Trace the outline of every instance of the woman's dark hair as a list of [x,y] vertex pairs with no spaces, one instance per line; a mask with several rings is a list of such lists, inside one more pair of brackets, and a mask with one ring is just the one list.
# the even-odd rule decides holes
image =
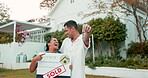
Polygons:
[[[49,49],[48,43],[50,43],[50,41],[54,38],[49,39],[46,43],[46,50],[44,51],[48,51]],[[59,51],[57,51],[57,53],[62,53]]]
[[44,51],[48,51],[49,49],[48,43],[50,43],[50,42],[52,39],[53,38],[49,39],[46,43],[46,50]]

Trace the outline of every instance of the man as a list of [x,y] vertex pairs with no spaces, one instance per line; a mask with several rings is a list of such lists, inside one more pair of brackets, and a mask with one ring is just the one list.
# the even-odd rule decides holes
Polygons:
[[90,45],[89,36],[90,38],[91,27],[89,25],[85,24],[83,26],[82,30],[83,34],[79,34],[77,24],[75,21],[72,20],[68,21],[64,24],[64,26],[65,34],[69,37],[64,40],[60,49],[61,52],[68,54],[70,54],[72,58],[72,73],[71,78],[85,78],[85,57],[88,49]]

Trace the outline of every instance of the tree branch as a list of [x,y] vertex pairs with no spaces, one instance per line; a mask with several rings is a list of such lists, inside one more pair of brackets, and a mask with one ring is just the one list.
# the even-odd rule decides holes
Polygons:
[[135,25],[136,25],[132,20],[119,17],[115,14],[118,18],[129,21]]

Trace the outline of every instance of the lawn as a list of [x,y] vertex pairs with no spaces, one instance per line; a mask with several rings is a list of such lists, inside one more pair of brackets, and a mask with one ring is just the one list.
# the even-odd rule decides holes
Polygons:
[[[16,70],[4,69],[0,68],[0,78],[35,78],[35,71],[34,73],[30,73],[29,69],[24,69]],[[98,76],[87,75],[86,74],[87,78],[114,78],[112,77]]]
[[0,78],[35,78],[35,73],[29,73],[31,72],[27,69],[16,70],[4,69],[0,68]]

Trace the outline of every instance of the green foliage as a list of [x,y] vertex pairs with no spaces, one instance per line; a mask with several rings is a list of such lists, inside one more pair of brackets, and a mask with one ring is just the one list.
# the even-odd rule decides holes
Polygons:
[[125,41],[127,35],[126,32],[127,31],[126,26],[125,24],[121,23],[119,19],[116,19],[112,16],[108,16],[104,18],[105,19],[99,18],[90,20],[88,23],[92,28],[92,32],[91,32],[94,36],[94,41],[98,43],[99,43],[101,44],[98,44],[99,49],[101,50],[102,49],[101,45],[102,47],[101,43],[100,43],[103,39],[107,41],[111,46],[111,55],[115,55],[116,56],[115,54],[119,54],[120,50],[119,52],[120,47],[119,49],[120,46],[118,44],[123,41]]
[[33,60],[28,60],[25,62],[31,62]]
[[[140,42],[132,42],[129,44],[129,48],[127,50],[127,55],[130,56],[135,56],[139,54],[145,56],[143,55],[147,55],[148,57],[148,42],[138,43]],[[145,47],[142,47],[143,46]]]
[[81,35],[82,33],[82,26],[83,28],[82,24],[78,24],[78,31]]
[[95,64],[94,65],[92,60],[94,59],[92,57],[88,57],[85,62],[86,65],[93,69],[95,69],[96,65]]
[[93,19],[88,22],[89,25],[91,26],[92,30],[91,32],[94,36],[95,41],[102,40],[104,36],[101,28],[101,24],[103,24],[104,20],[101,18],[96,18],[98,19]]
[[11,42],[13,41],[13,37],[12,33],[10,33],[0,32],[0,44],[12,43]]
[[125,24],[121,23],[119,19],[116,19],[112,16],[108,16],[110,17],[106,17],[104,20],[104,23],[100,26],[103,28],[101,28],[103,32],[104,36],[103,37],[111,46],[111,55],[113,56],[117,56],[115,55],[116,53],[114,52],[118,52],[115,50],[118,50],[117,47],[120,42],[125,41],[127,35],[126,32],[127,31],[126,26]]
[[66,32],[62,31],[54,31],[56,32],[52,32],[47,34],[46,33],[44,37],[45,41],[47,41],[52,38],[57,38],[57,40],[58,40],[60,45],[59,45],[60,47],[63,41],[66,37],[66,35],[64,33]]
[[93,19],[88,22],[89,26],[90,25],[92,29],[91,34],[95,35],[94,36],[94,42],[96,42],[95,45],[96,48],[97,46],[98,50],[99,55],[102,55],[102,46],[101,42],[103,38],[104,35],[101,28],[101,24],[103,24],[104,20],[101,18],[96,18],[98,19]]
[[104,56],[100,56],[95,58],[95,63],[93,63],[92,57],[89,57],[87,58],[85,64],[86,62],[86,65],[93,69],[95,69],[95,67],[102,67],[100,66],[107,67],[122,67],[126,68],[139,69],[148,69],[148,59],[146,58],[148,58],[146,55],[143,59],[142,56],[138,55],[137,56],[129,57],[126,59],[120,58],[108,57]]
[[103,32],[104,36],[103,36],[105,40],[111,44],[111,45],[115,46],[126,39],[127,33],[126,35],[127,28],[126,30],[126,25],[122,23],[121,23],[119,19],[116,19],[112,16],[108,16],[110,17],[107,17],[104,19],[104,23],[100,26],[103,28],[101,28]]
[[121,47],[117,45],[116,47],[115,45],[115,58],[122,58],[122,56],[120,54],[121,50],[120,49]]

